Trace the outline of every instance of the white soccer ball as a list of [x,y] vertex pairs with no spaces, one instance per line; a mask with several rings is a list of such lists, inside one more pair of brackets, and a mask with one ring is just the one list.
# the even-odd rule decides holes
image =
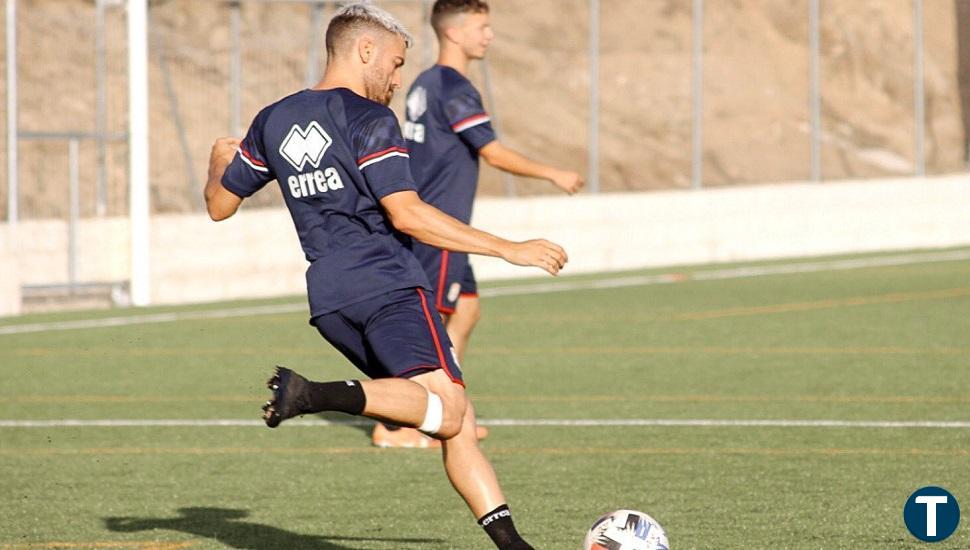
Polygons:
[[669,544],[665,531],[656,520],[644,513],[632,510],[616,510],[603,516],[596,521],[587,533],[584,545],[584,550],[669,550]]

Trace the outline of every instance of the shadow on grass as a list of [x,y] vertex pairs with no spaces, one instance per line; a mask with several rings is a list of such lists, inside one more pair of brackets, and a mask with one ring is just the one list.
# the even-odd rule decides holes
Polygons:
[[157,530],[177,531],[203,538],[213,539],[231,548],[249,550],[299,549],[312,550],[354,550],[353,542],[373,541],[378,542],[422,544],[439,544],[445,542],[437,539],[415,539],[307,535],[291,532],[268,525],[243,521],[250,514],[247,510],[195,507],[179,508],[180,518],[149,518],[111,517],[102,519],[108,530],[115,532],[133,532]]

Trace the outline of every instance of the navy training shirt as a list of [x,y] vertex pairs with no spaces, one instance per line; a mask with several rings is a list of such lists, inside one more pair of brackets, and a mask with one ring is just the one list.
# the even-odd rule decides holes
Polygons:
[[311,316],[316,317],[396,289],[419,287],[430,289],[425,273],[409,248],[410,238],[394,230],[379,203],[379,199],[396,192],[416,189],[408,164],[408,152],[396,118],[390,109],[343,88],[331,90],[303,90],[264,108],[256,117],[222,179],[223,187],[242,198],[249,197],[273,179],[278,181],[307,259],[310,263],[306,276]]
[[450,215],[466,223],[470,222],[479,173],[479,150],[496,139],[489,117],[483,106],[481,96],[470,81],[453,68],[436,64],[420,74],[409,90],[406,102],[407,118],[404,131],[411,157],[411,170],[417,183],[419,193],[422,199]]

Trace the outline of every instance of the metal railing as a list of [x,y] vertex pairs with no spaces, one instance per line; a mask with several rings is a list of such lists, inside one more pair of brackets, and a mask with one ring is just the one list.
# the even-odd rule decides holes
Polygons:
[[[293,44],[303,43],[304,69],[302,79],[287,84],[289,88],[311,85],[319,77],[321,69],[321,32],[329,9],[341,0],[209,0],[195,5],[209,4],[223,8],[230,41],[227,63],[228,132],[236,136],[242,132],[250,106],[244,104],[244,92],[250,87],[244,76],[252,61],[243,57],[246,50],[242,35],[251,22],[242,16],[245,6],[271,5],[307,7],[304,21],[292,20],[308,31],[290,33]],[[153,148],[177,147],[186,193],[195,193],[204,167],[204,151],[198,146],[199,116],[183,101],[194,92],[184,86],[185,75],[173,76],[173,72],[184,73],[185,54],[169,50],[171,38],[162,38],[154,32],[152,60],[163,83],[164,96],[155,96],[153,110],[168,109],[175,126],[174,139],[155,141]],[[576,7],[585,3],[588,16],[588,91],[587,164],[589,192],[598,192],[601,188],[603,83],[600,28],[609,17],[612,4],[594,0],[575,0]],[[706,37],[704,24],[707,11],[714,9],[703,0],[681,0],[691,9],[691,91],[690,187],[697,189],[705,187],[705,49],[716,44],[716,38]],[[7,164],[6,168],[7,220],[15,223],[20,216],[20,196],[23,191],[18,184],[20,171],[18,143],[20,139],[16,23],[18,16],[18,0],[6,0],[6,88]],[[806,53],[809,62],[807,119],[810,129],[807,139],[810,152],[806,172],[810,181],[821,181],[823,177],[822,98],[825,92],[821,83],[821,0],[806,0],[808,34]],[[926,173],[926,99],[924,68],[923,0],[911,0],[913,28],[913,175]],[[108,135],[106,99],[109,76],[105,60],[108,43],[105,18],[106,11],[124,12],[124,0],[95,0],[94,5],[94,45],[95,101],[92,106],[95,135]],[[384,0],[384,4],[396,8],[402,13],[417,14],[421,66],[431,64],[433,38],[425,21],[431,0]],[[99,139],[96,160],[96,215],[106,215],[108,198],[105,140]],[[512,98],[496,96],[488,65],[482,65],[480,77],[492,110],[498,112]],[[513,179],[505,179],[503,187],[505,195],[515,195],[518,187]],[[161,5],[153,10],[165,10],[167,5],[179,5],[177,1]],[[183,57],[182,61],[170,61],[170,55]],[[42,5],[30,5],[28,9],[44,9]],[[166,172],[165,178],[183,178]],[[214,128],[206,133],[211,136],[219,133]],[[495,1],[495,10],[506,7]],[[180,201],[191,206],[198,201]]]
[[[97,217],[129,215],[128,210],[109,206],[131,202],[125,185],[112,185],[122,172],[110,166],[111,145],[129,145],[129,135],[111,121],[130,119],[129,107],[108,103],[108,97],[129,97],[119,83],[119,60],[129,45],[115,35],[130,3],[137,4],[146,0],[71,0],[47,4],[5,0],[6,182],[6,222],[13,226],[24,217],[63,216],[69,221],[71,255],[76,255],[76,225],[86,211]],[[151,6],[149,62],[145,67],[155,77],[150,107],[155,124],[150,135],[151,181],[154,212],[182,212],[201,209],[200,188],[210,141],[223,133],[239,135],[257,107],[277,99],[283,91],[314,84],[322,71],[322,30],[336,0],[173,0]],[[64,9],[64,5],[90,18],[93,32],[91,127],[65,132],[37,126],[42,117],[17,93],[25,84],[18,64],[17,21],[28,14],[23,11]],[[618,188],[615,122],[621,109],[649,109],[650,105],[620,105],[609,99],[614,87],[609,62],[615,52],[609,44],[618,25],[614,11],[624,0],[535,0],[537,14],[569,9],[587,16],[577,24],[580,50],[588,57],[588,64],[569,63],[570,76],[584,83],[584,101],[569,105],[586,111],[584,159],[572,155],[564,162],[586,165],[589,192],[648,188],[634,183]],[[703,189],[719,178],[709,157],[711,141],[719,132],[704,125],[714,107],[710,89],[719,83],[704,76],[719,59],[711,53],[722,39],[711,31],[725,5],[701,0],[677,0],[675,8],[689,13],[689,25],[681,27],[676,57],[686,76],[682,103],[689,108],[689,131],[684,133],[683,158],[678,160],[678,178],[655,186]],[[838,3],[858,0],[807,0],[789,5],[805,20],[806,36],[799,63],[807,62],[805,105],[807,163],[800,159],[787,179],[820,182],[826,177],[827,127],[825,73],[825,31],[835,24],[823,16]],[[530,124],[523,123],[520,99],[508,92],[508,81],[529,76],[515,71],[517,51],[492,48],[492,64],[482,63],[473,78],[481,87],[500,135],[514,143],[527,140]],[[69,204],[44,211],[25,211],[26,188],[19,182],[44,163],[22,151],[22,145],[37,141],[64,143],[67,157]],[[913,161],[908,172],[918,176],[927,173],[927,95],[923,0],[911,0],[913,151],[898,153]],[[418,37],[417,60],[407,64],[410,71],[432,64],[435,40],[426,19],[433,0],[384,0],[379,2],[403,19]],[[485,191],[510,196],[526,193],[521,182],[507,175]],[[493,0],[493,19],[524,5]],[[77,259],[72,257],[67,283],[78,286]],[[187,22],[186,17],[198,13],[208,19],[200,30]],[[281,204],[271,193],[253,198],[256,205]],[[94,158],[83,154],[81,143],[96,143]],[[558,90],[552,89],[548,101],[558,101]],[[250,43],[255,40],[276,40],[271,45]],[[93,208],[81,198],[93,197]],[[263,24],[277,29],[264,32]]]

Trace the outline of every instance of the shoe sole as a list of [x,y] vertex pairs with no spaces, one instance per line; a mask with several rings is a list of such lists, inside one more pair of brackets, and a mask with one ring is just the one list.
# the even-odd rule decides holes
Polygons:
[[263,419],[268,427],[273,428],[279,426],[281,422],[293,416],[287,405],[291,383],[294,374],[291,370],[284,367],[277,366],[274,374],[267,382],[267,388],[273,392],[273,398],[267,402],[262,408],[264,412]]

